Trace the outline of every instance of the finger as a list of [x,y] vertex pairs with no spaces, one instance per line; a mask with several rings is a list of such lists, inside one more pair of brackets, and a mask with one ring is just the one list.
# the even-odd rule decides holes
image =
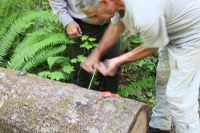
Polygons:
[[93,71],[93,69],[88,66],[83,62],[79,65],[84,69],[84,70],[90,73],[94,72]]
[[73,38],[78,37],[76,36],[80,36],[79,35],[77,28],[74,26],[75,27],[70,27],[68,31],[69,36]]
[[75,34],[71,31],[69,31],[68,34],[72,39],[74,35]]
[[93,67],[96,69],[97,69],[97,68],[99,64],[99,63],[95,64]]
[[97,69],[98,73],[99,71],[102,75],[106,76],[106,72],[105,69],[106,71],[105,66],[103,62],[99,62],[97,65],[96,63],[94,67]]
[[71,36],[71,37],[76,38],[81,37],[81,33],[80,35],[78,30],[79,29],[75,30]]
[[79,27],[77,27],[79,35],[82,35],[82,31],[79,25],[77,26]]

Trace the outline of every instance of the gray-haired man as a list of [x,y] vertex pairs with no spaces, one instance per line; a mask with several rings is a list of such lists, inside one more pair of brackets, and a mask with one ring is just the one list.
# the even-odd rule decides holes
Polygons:
[[[156,106],[154,108],[150,123],[150,133],[169,133],[173,121],[175,123],[176,133],[200,133],[200,124],[198,112],[198,99],[200,80],[200,4],[200,0],[85,0],[84,2],[81,0],[76,0],[79,8],[96,22],[100,22],[113,17],[112,23],[107,30],[103,38],[98,46],[90,55],[86,61],[81,64],[84,69],[90,72],[94,71],[94,67],[104,75],[113,75],[117,68],[123,64],[138,60],[147,56],[155,52],[159,49],[159,58],[157,80],[156,86],[157,92]],[[124,30],[125,26],[134,35],[140,34],[143,41],[143,45],[141,45],[129,52],[115,58],[106,60],[103,62],[99,62],[99,59],[106,50],[112,46],[112,42],[117,40],[121,32]]]
[[[73,45],[69,46],[69,55],[71,59],[76,58],[78,54],[83,54],[87,56],[90,52],[91,51],[85,51],[79,46],[83,43],[80,38],[83,35],[87,35],[90,37],[96,38],[98,43],[101,38],[104,32],[108,26],[109,25],[109,21],[105,21],[101,22],[102,23],[92,21],[89,17],[82,13],[76,6],[75,0],[49,0],[51,8],[52,8],[53,12],[58,18],[62,23],[65,28],[65,30],[70,37],[76,42],[77,42],[77,45]],[[99,75],[101,84],[98,89],[102,91],[110,91],[114,93],[117,93],[119,84],[120,76],[120,70],[119,68],[114,77]],[[90,78],[91,74],[86,71],[85,70],[80,68],[80,63],[76,63],[78,64],[75,64],[75,72],[73,72],[72,79],[72,83],[73,83],[86,88],[89,86]],[[107,59],[115,57],[119,55],[120,55],[120,45],[119,40],[117,40],[112,48],[101,58],[103,59]]]

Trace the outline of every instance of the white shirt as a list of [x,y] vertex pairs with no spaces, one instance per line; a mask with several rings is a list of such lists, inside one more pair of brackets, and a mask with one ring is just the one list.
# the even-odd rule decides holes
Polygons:
[[125,0],[125,13],[123,18],[120,18],[119,13],[117,13],[112,20],[113,23],[117,23],[120,19],[123,22],[133,35],[140,34],[143,41],[143,44],[147,47],[161,47],[165,46],[169,43],[177,47],[186,47],[195,46],[200,47],[200,0]]

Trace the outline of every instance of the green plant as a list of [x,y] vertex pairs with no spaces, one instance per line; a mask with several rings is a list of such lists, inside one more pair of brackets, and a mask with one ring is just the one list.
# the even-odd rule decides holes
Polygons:
[[0,38],[0,45],[1,49],[0,56],[0,62],[1,64],[4,59],[4,57],[8,54],[8,50],[14,45],[18,45],[16,44],[14,44],[16,40],[14,40],[18,37],[30,27],[35,23],[37,23],[37,20],[46,21],[55,22],[56,20],[53,16],[49,16],[50,14],[49,12],[43,11],[37,12],[39,11],[34,11],[20,17],[13,21],[12,25],[9,27],[8,31],[5,32]]
[[[83,42],[84,43],[79,46],[84,49],[85,53],[86,53],[87,50],[87,54],[92,49],[97,46],[96,39],[97,38],[93,38],[86,35],[83,35],[81,38]],[[95,88],[95,90],[101,89],[99,88],[99,84],[100,84],[98,76],[95,75],[93,81],[92,80],[92,84],[91,88]],[[78,55],[77,58],[79,62],[82,62],[86,59],[86,55]]]
[[[37,36],[33,36],[32,35],[26,38],[23,43],[18,44],[18,46],[15,50],[13,55],[8,63],[7,67],[13,69],[21,70],[24,71],[28,71],[42,63],[46,61],[48,57],[54,56],[60,53],[62,53],[66,50],[66,46],[64,45],[72,44],[73,42],[69,40],[66,39],[62,33],[49,33],[51,34],[46,33],[41,35],[39,33]],[[36,37],[39,39],[40,36],[43,39],[35,41],[34,39]],[[26,43],[28,42],[33,42],[31,43]],[[34,32],[33,35],[35,35]]]
[[147,103],[148,103],[152,108],[155,103],[155,95],[153,91],[154,90],[155,78],[150,76],[148,77],[144,77],[139,80],[138,80],[135,82],[129,82],[129,84],[123,86],[119,92],[119,93],[122,97],[126,97],[134,99]]
[[60,56],[56,56],[58,57],[49,57],[47,61],[49,66],[50,71],[44,71],[39,73],[38,75],[44,77],[50,78],[50,79],[62,81],[66,81],[70,79],[70,73],[74,71],[74,67],[70,64],[70,59],[66,57]]
[[[49,69],[50,70],[41,72],[37,75],[44,77],[45,77],[56,80],[63,81],[67,82],[70,81],[70,77],[72,72],[74,71],[74,66],[72,65],[79,62],[83,62],[86,58],[87,57],[83,54],[79,54],[81,55],[77,55],[77,57],[70,60],[68,57],[61,56],[55,57],[49,57],[47,61],[48,63]],[[96,42],[95,44],[96,39],[94,38],[92,38],[86,35],[83,35],[81,38],[83,42],[80,46],[85,52],[88,51],[96,46]],[[96,82],[93,83],[96,84]],[[75,43],[74,45],[76,45]]]
[[[123,97],[126,97],[136,99],[143,102],[148,103],[152,108],[155,103],[155,86],[154,88],[155,82],[155,78],[157,59],[157,55],[155,54],[152,55],[147,57],[141,60],[127,64],[123,65],[122,68],[122,75],[120,88],[121,88],[119,92]],[[131,36],[129,32],[125,31],[122,36],[122,45],[123,45],[122,49],[122,53],[129,51],[138,46],[143,42],[139,36]]]
[[[1,1],[6,4],[0,6],[0,15],[2,19],[0,21],[0,27],[3,27],[3,30],[0,31],[0,66],[7,67],[13,69],[30,72],[38,71],[35,69],[39,69],[43,67],[43,63],[46,62],[47,58],[55,56],[60,55],[66,52],[67,45],[75,43],[69,39],[65,37],[63,33],[61,33],[62,29],[59,25],[58,21],[52,13],[48,11],[36,10],[38,11],[30,11],[32,6],[34,6],[33,1],[29,0],[25,1],[25,2],[17,0],[12,2],[11,0]],[[18,13],[16,13],[16,10],[22,7],[26,7]],[[5,10],[5,14],[1,13]],[[9,13],[9,17],[7,17]],[[43,68],[46,69],[46,67]]]
[[95,44],[96,39],[88,36],[87,35],[83,35],[81,38],[81,39],[83,42],[80,46],[80,48],[82,48],[84,52],[84,54],[77,55],[77,57],[73,59],[71,59],[71,63],[83,62],[86,58],[86,53],[87,53],[93,48],[97,46],[96,42]]
[[[84,52],[84,54],[77,55],[77,57],[73,59],[71,59],[71,63],[74,64],[74,63],[83,62],[86,58],[87,54],[90,53],[91,49],[92,49],[97,46],[96,39],[97,38],[93,38],[86,35],[83,35],[81,38],[81,39],[83,42],[80,46],[80,48],[82,48]],[[96,90],[100,89],[99,84],[100,84],[99,79],[99,77],[95,75],[93,80],[91,88],[95,88],[95,90]]]

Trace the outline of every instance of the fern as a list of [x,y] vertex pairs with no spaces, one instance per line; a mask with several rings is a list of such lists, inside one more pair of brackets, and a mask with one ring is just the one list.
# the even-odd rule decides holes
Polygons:
[[13,14],[7,17],[8,18],[3,20],[5,21],[0,21],[1,22],[0,29],[1,29],[0,32],[0,39],[3,35],[4,34],[5,34],[7,30],[16,18],[18,17],[19,13],[13,13]]
[[149,104],[151,108],[155,105],[155,92],[154,87],[155,81],[155,77],[150,77],[150,76],[148,77],[143,77],[142,79],[135,82],[132,82],[132,83],[121,88],[120,92],[118,92],[122,95],[120,96],[132,98],[143,102]]
[[69,62],[69,58],[64,57],[60,56],[55,56],[57,57],[49,57],[47,61],[49,66],[50,71],[54,65],[57,64],[62,64],[67,65],[71,62]]
[[[49,57],[47,60],[49,65],[50,71],[44,71],[39,73],[38,75],[44,77],[52,79],[61,81],[65,81],[69,79],[71,74],[74,70],[74,69],[73,65],[72,67],[69,61],[69,58],[61,56],[56,56],[54,57]],[[55,66],[56,65],[55,69],[53,70],[52,70],[53,68],[51,67]],[[62,68],[62,69],[59,68],[63,67]]]
[[23,32],[29,27],[34,24],[34,20],[40,19],[41,21],[56,22],[57,20],[50,12],[46,11],[42,11],[38,12],[34,11],[32,12],[28,12],[30,13],[26,14],[22,17],[21,17],[14,21],[14,23],[13,23],[8,31],[8,32],[5,33],[5,35],[3,35],[0,41],[0,62],[1,64],[4,57],[7,53],[9,49],[12,45],[15,39],[18,35],[19,33]]
[[[0,0],[0,19],[1,17],[0,22],[0,29],[2,30],[5,26],[8,27],[11,25],[10,20],[14,21],[19,15],[20,14],[25,11],[29,10],[32,6],[32,0],[20,1],[22,0]],[[12,19],[11,19],[14,15],[16,17]],[[1,33],[0,35],[1,37]]]
[[47,62],[45,61],[49,58],[48,57],[54,56],[58,54],[62,53],[66,50],[66,46],[64,44],[63,46],[55,47],[48,47],[44,49],[43,49],[36,54],[35,55],[35,56],[29,59],[24,65],[21,69],[23,71],[27,71],[29,72],[35,67],[42,63]]
[[22,51],[26,46],[26,45],[30,45],[31,47],[31,45],[44,39],[44,35],[46,35],[52,33],[53,31],[54,30],[50,29],[52,27],[43,27],[45,28],[41,28],[37,30],[32,32],[32,33],[27,34],[27,35],[23,40],[22,42],[18,44],[16,48],[13,50],[14,52],[12,56],[10,57],[12,58]]
[[[1,3],[0,6],[0,64],[9,68],[24,71],[37,73],[43,71],[45,71],[41,73],[46,73],[46,77],[57,80],[68,80],[72,71],[74,70],[70,63],[69,59],[60,55],[64,55],[68,44],[73,44],[74,42],[65,37],[62,32],[60,34],[61,29],[58,24],[58,21],[56,17],[51,14],[53,13],[46,11],[29,11],[33,9],[36,10],[42,7],[45,9],[49,9],[49,4],[47,0],[45,2],[41,0],[37,1],[28,0],[24,1],[18,0],[0,0]],[[47,67],[46,63],[47,59],[51,69],[55,64],[54,72],[46,72]]]
[[[12,7],[15,7],[16,10],[18,8],[16,8],[18,4],[18,0],[0,0],[0,4],[1,2],[0,7],[0,18],[2,18],[0,21],[0,23],[3,19],[4,18],[8,16],[6,15],[9,15],[12,11],[10,10],[13,10]],[[13,6],[10,6],[11,5]]]
[[145,90],[154,88],[155,80],[155,78],[151,77],[143,77],[142,79],[135,82],[133,82],[127,85],[122,87],[119,93],[120,93],[121,96],[126,97],[134,97],[134,96],[138,97],[137,93],[139,89],[141,92],[141,90]]
[[8,68],[10,68],[20,70],[25,62],[29,60],[30,58],[34,57],[37,53],[38,52],[47,47],[54,46],[61,44],[72,44],[73,42],[74,41],[67,40],[63,34],[61,33],[54,33],[50,34],[43,36],[44,39],[40,41],[35,43],[35,44],[28,45],[22,49],[21,48],[21,52],[17,54],[17,55],[12,58],[12,59],[8,64]]
[[[44,71],[39,73],[38,75],[44,77],[46,77],[52,79],[61,81],[65,81],[69,79],[70,79],[71,74],[74,70],[74,68],[70,63],[70,61],[68,57],[58,56],[54,56],[56,57],[50,57],[47,59],[50,71]],[[53,68],[54,65],[54,70]],[[61,68],[63,69],[60,69]]]

